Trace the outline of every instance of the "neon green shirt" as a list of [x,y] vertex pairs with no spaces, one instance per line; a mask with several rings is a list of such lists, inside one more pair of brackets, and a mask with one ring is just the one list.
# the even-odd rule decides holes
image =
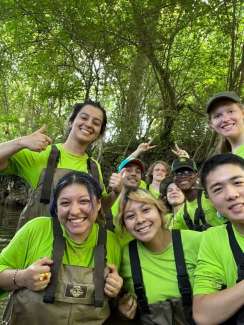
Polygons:
[[[230,246],[228,236],[226,229],[226,225],[222,225],[222,226],[210,228],[205,232],[203,234],[202,242],[200,247],[197,266],[194,279],[194,295],[201,294],[209,294],[221,290],[222,286],[225,285],[229,288],[235,285],[237,278],[237,268]],[[244,251],[244,236],[237,232],[233,226],[234,234],[242,250]]]
[[[9,160],[9,166],[4,170],[0,173],[16,175],[22,178],[33,188],[37,187],[42,170],[46,168],[49,155],[51,150],[51,146],[48,146],[45,151],[39,152],[35,152],[28,149],[24,149],[18,152],[12,156]],[[60,152],[60,157],[57,168],[69,169],[77,171],[88,172],[87,167],[87,162],[88,156],[86,153],[81,156],[73,154],[64,149],[63,145],[61,143],[56,145]],[[100,176],[100,184],[103,190],[103,195],[106,195],[106,192],[101,171],[101,168],[98,162],[94,160],[97,164]]]
[[[207,196],[203,193],[201,199],[203,211],[204,211],[205,215],[206,222],[212,226],[216,226],[221,225],[227,221],[223,216],[219,215],[209,199],[205,197]],[[176,229],[188,229],[188,227],[185,222],[184,217],[184,206],[178,210],[178,211],[175,216],[175,220],[173,228]],[[195,212],[198,206],[197,201],[197,199],[192,200],[191,202],[187,201],[185,203],[187,206],[187,210],[190,217],[193,222],[194,220]]]
[[244,158],[244,145],[240,145],[236,150],[235,149],[233,153],[243,158]]
[[[46,217],[38,217],[28,222],[18,231],[10,242],[2,251],[0,255],[0,273],[6,269],[22,269],[26,268],[34,262],[46,256],[51,258],[52,254],[53,237],[52,222],[52,218]],[[88,238],[82,243],[77,243],[68,237],[63,227],[64,236],[66,239],[66,246],[63,258],[63,264],[70,265],[75,265],[85,267],[94,267],[94,248],[97,242],[98,232],[98,224],[94,224]],[[107,231],[107,243],[106,247],[107,251],[107,262],[116,265],[117,269],[119,269],[121,257],[121,250],[115,236],[112,232]],[[0,291],[1,294],[4,291]]]
[[159,198],[160,194],[161,193],[157,190],[150,184],[149,187],[149,191],[157,200]]
[[[160,253],[155,253],[147,249],[141,242],[137,242],[138,251],[146,294],[148,301],[150,304],[169,299],[181,297],[178,287],[176,267],[175,263],[172,242],[167,249]],[[191,284],[193,279],[193,273],[195,269],[197,261],[197,256],[200,244],[202,234],[194,231],[186,230],[181,231],[185,260]],[[121,271],[120,273],[124,280],[124,286],[127,291],[134,294],[134,288],[132,279],[130,262],[128,245],[123,249]]]
[[171,212],[170,212],[166,214],[165,213],[164,217],[166,221],[165,228],[169,229],[173,229],[174,225],[174,214]]

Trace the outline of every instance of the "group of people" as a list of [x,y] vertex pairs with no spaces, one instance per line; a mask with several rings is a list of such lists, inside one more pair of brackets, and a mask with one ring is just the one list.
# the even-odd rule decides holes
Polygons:
[[2,297],[11,292],[3,318],[3,324],[20,325],[61,324],[141,324],[145,325],[178,324],[244,324],[243,304],[244,298],[244,205],[244,108],[239,97],[233,92],[222,92],[213,96],[206,105],[210,127],[221,136],[221,150],[226,148],[228,152],[215,155],[205,161],[199,172],[196,164],[185,151],[176,146],[174,150],[177,156],[170,167],[164,160],[155,161],[146,172],[144,164],[138,157],[142,153],[155,147],[150,143],[143,143],[128,157],[121,162],[116,173],[111,174],[108,193],[105,188],[99,163],[87,154],[88,146],[104,134],[107,121],[106,112],[99,103],[91,101],[75,105],[69,120],[67,137],[64,143],[53,144],[44,127],[29,135],[0,144],[0,171],[5,175],[14,174],[23,178],[32,188],[29,200],[20,217],[18,229],[14,237],[0,254],[0,293]]

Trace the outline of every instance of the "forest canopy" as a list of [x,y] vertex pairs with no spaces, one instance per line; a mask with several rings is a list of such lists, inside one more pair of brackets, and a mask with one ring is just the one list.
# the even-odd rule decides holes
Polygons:
[[101,102],[108,112],[108,128],[105,138],[93,148],[95,157],[108,169],[117,164],[120,159],[135,149],[140,142],[152,139],[157,146],[145,160],[158,159],[172,160],[170,149],[175,141],[199,161],[203,160],[214,145],[215,137],[209,130],[205,107],[207,99],[214,93],[225,90],[235,90],[240,96],[244,96],[244,9],[242,0],[106,0],[89,0],[85,1],[63,0],[14,1],[10,0],[2,0],[0,11],[0,79],[1,123],[0,136],[3,141],[27,134],[46,124],[49,136],[55,141],[59,141],[64,137],[66,121],[73,104],[90,98]]

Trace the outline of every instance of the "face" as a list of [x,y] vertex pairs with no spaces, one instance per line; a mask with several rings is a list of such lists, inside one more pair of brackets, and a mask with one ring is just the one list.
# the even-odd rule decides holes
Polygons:
[[84,185],[78,184],[73,184],[66,187],[61,191],[57,201],[57,210],[58,218],[60,222],[65,228],[70,237],[75,241],[80,242],[86,239],[96,219],[101,206],[101,203],[94,198],[93,201],[90,197],[87,189]]
[[74,120],[72,124],[72,127],[69,136],[70,137],[77,140],[78,142],[87,144],[91,143],[98,138],[100,134],[103,121],[103,114],[101,110],[100,109],[90,105],[85,105],[79,112]]
[[242,133],[244,129],[243,115],[243,111],[236,103],[225,101],[216,106],[211,113],[210,118],[210,127],[214,130],[219,134],[225,137],[230,138],[238,138]]
[[127,166],[126,164],[125,170],[123,174],[123,185],[126,187],[130,188],[134,188],[134,189],[138,188],[142,177],[142,173],[140,168],[138,165],[134,164],[128,164]]
[[167,195],[166,193],[168,203],[169,203],[172,207],[177,206],[183,203],[184,203],[185,197],[183,193],[179,187],[174,183],[172,183],[168,186],[167,191]]
[[180,169],[175,172],[174,181],[177,186],[183,191],[186,191],[191,189],[196,182],[198,175],[193,171],[189,169]]
[[225,165],[219,166],[211,172],[208,175],[206,179],[206,186],[208,194],[210,199],[213,203],[215,207],[219,212],[227,217],[231,222],[239,224],[244,224],[244,171],[241,167],[231,164],[227,164]]
[[153,179],[153,181],[156,181],[161,182],[166,176],[167,172],[166,168],[163,164],[159,163],[155,165],[153,171],[152,175]]
[[148,242],[152,241],[159,232],[161,232],[161,227],[162,223],[160,214],[156,206],[150,204],[129,200],[125,208],[123,218],[125,226],[129,233],[134,237],[139,240],[143,242]]

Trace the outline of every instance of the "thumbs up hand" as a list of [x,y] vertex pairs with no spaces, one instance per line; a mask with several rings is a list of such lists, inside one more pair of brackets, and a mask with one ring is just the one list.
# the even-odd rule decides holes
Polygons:
[[19,140],[20,145],[22,149],[27,148],[33,151],[40,152],[46,149],[47,146],[52,143],[52,141],[50,137],[49,137],[45,134],[46,130],[46,126],[44,124],[41,128],[32,133],[32,134],[21,137]]
[[104,291],[107,296],[111,298],[112,298],[116,297],[119,293],[121,289],[123,284],[123,280],[118,273],[115,265],[112,264],[107,266],[109,270],[105,278],[105,286]]

